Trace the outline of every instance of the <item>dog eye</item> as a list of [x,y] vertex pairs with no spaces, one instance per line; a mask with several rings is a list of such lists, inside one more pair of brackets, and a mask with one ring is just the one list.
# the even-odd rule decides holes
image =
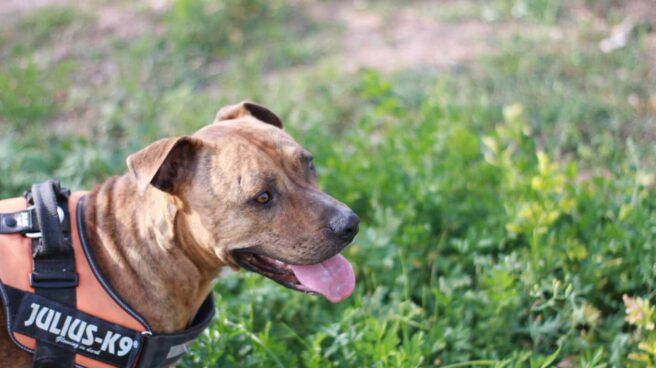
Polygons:
[[317,172],[313,161],[313,157],[312,156],[308,156],[310,157],[307,157],[307,166],[309,171],[313,173]]
[[263,191],[265,192],[260,193],[255,199],[256,202],[260,204],[266,204],[271,201],[272,197],[271,193],[267,191]]

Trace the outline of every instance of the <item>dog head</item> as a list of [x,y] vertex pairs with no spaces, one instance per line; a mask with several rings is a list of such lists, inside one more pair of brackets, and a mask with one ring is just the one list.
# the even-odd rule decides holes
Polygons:
[[210,250],[222,262],[235,267],[240,266],[259,273],[288,287],[301,291],[321,294],[334,303],[349,296],[354,288],[354,276],[350,264],[339,254],[353,239],[358,231],[359,218],[351,209],[319,189],[312,155],[292,139],[283,129],[283,124],[273,112],[254,103],[245,102],[220,109],[214,123],[201,129],[193,135],[160,140],[129,157],[127,163],[140,191],[158,190],[166,193],[178,209],[177,221],[184,221],[198,245]]

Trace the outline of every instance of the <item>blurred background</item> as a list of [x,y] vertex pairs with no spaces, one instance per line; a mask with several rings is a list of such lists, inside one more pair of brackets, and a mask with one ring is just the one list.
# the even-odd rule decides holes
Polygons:
[[656,0],[580,0],[306,1],[254,0],[147,0],[143,1],[61,0],[0,0],[0,195],[18,196],[33,182],[56,176],[73,189],[88,189],[110,176],[126,172],[125,157],[160,137],[188,134],[211,121],[219,107],[247,99],[266,105],[281,116],[289,133],[314,153],[322,187],[355,209],[363,220],[360,234],[347,252],[357,271],[358,284],[353,297],[338,305],[287,290],[254,274],[238,273],[220,279],[215,287],[219,316],[180,367],[647,367],[656,364],[655,298],[656,274]]

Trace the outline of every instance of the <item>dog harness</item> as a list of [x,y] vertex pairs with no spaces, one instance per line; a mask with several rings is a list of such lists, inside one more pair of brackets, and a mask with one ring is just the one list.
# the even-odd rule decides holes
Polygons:
[[79,367],[96,368],[119,367],[164,367],[173,364],[187,351],[189,346],[210,323],[215,312],[212,292],[205,300],[186,330],[173,333],[155,333],[144,318],[132,309],[112,288],[102,274],[91,253],[85,232],[83,217],[84,192],[73,193],[61,188],[58,182],[48,181],[34,186],[24,197],[0,201],[0,298],[3,305],[6,329],[10,337],[18,347],[33,354],[33,368],[60,368]]

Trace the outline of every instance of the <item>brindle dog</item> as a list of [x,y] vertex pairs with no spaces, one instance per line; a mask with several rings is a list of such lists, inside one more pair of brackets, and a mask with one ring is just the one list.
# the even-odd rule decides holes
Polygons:
[[[242,268],[257,272],[286,286],[303,292],[321,294],[334,303],[352,294],[354,283],[353,270],[339,252],[352,241],[358,230],[359,218],[348,207],[319,190],[311,155],[283,131],[280,119],[268,109],[250,102],[243,102],[220,110],[214,123],[189,136],[161,139],[127,158],[129,174],[111,178],[91,191],[84,202],[84,219],[92,253],[107,279],[118,293],[159,332],[170,332],[183,329],[198,309],[223,267]],[[0,367],[31,367],[31,356],[14,346],[5,331],[4,318],[0,317]]]

